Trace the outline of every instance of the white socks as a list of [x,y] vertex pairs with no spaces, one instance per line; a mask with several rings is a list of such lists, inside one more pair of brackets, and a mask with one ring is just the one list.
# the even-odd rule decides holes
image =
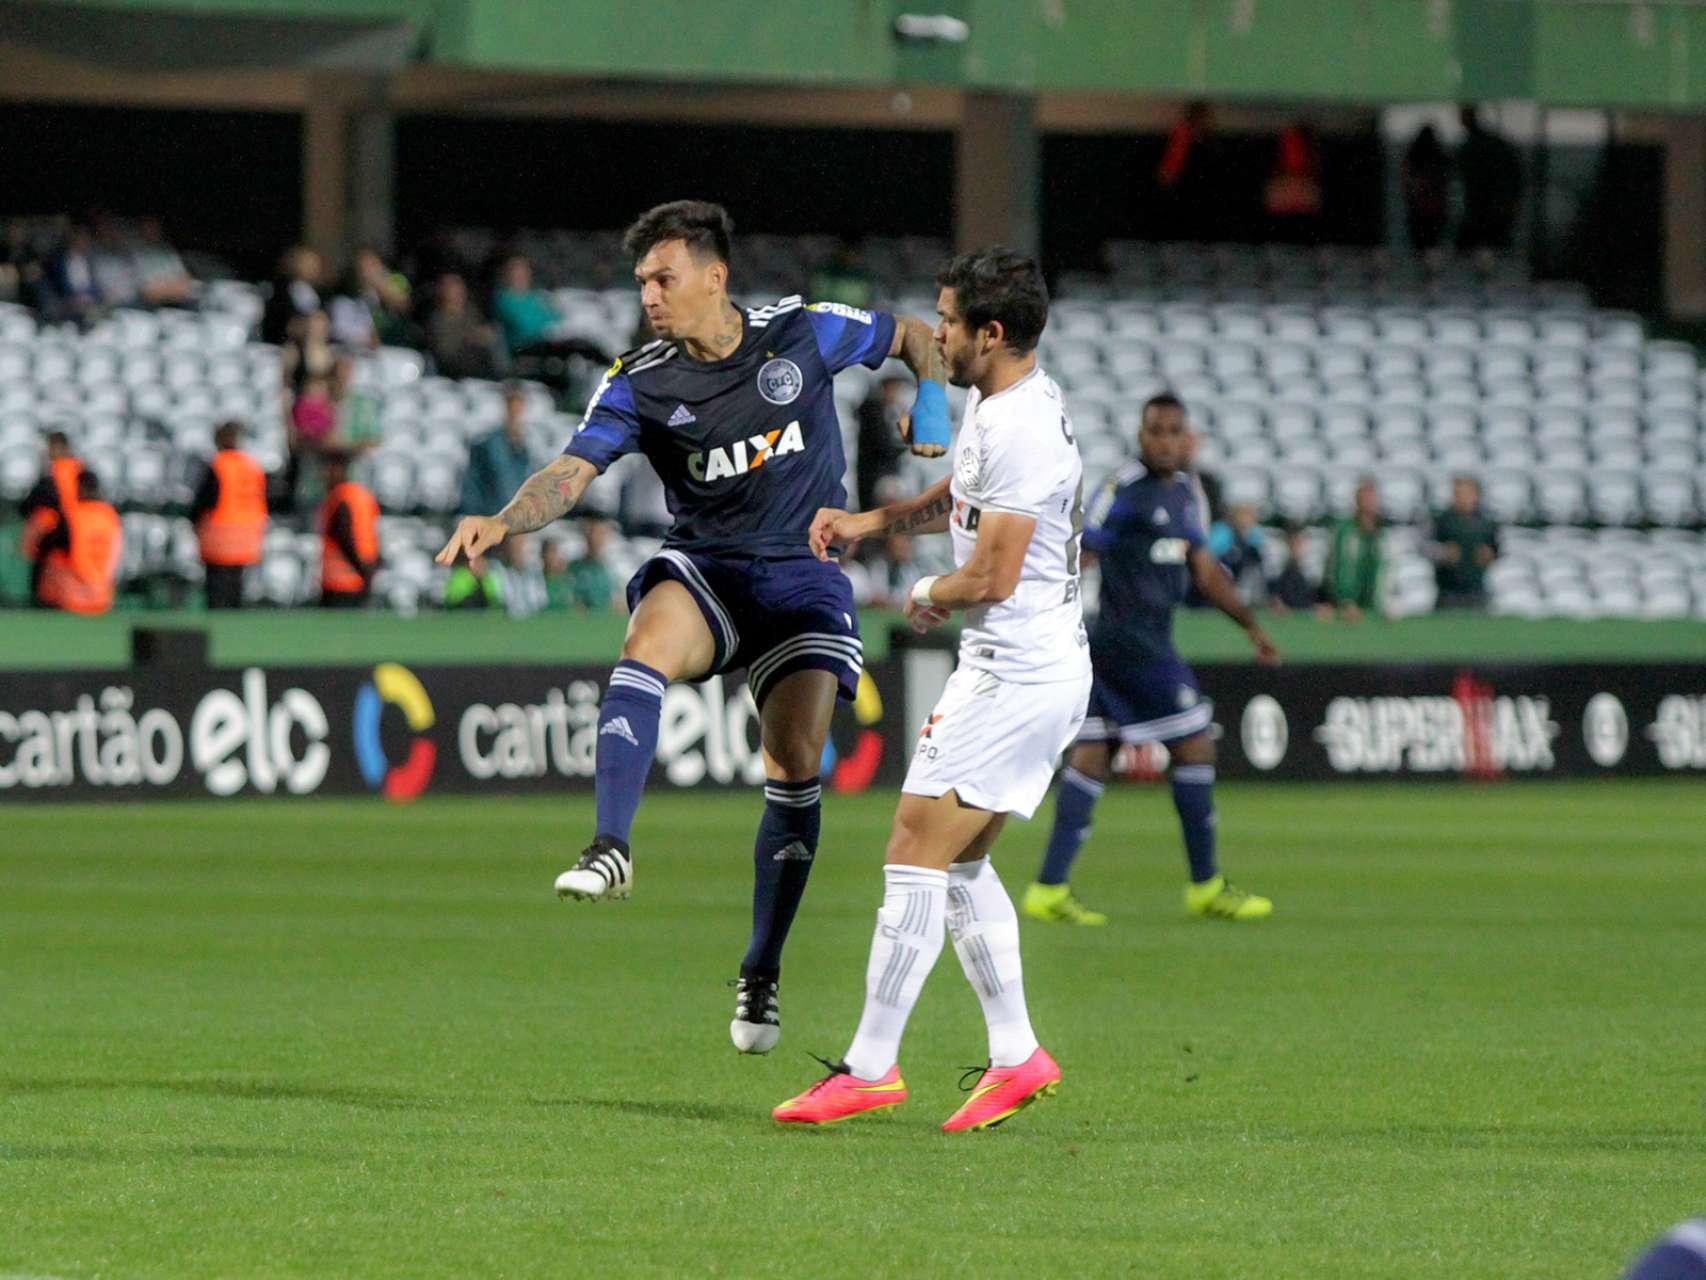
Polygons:
[[854,1077],[869,1081],[879,1080],[896,1063],[899,1044],[909,1015],[943,947],[944,912],[949,878],[947,872],[915,866],[885,865],[885,897],[878,914],[867,971],[865,1008],[855,1037],[843,1060]]
[[990,1063],[994,1067],[1018,1066],[1028,1059],[1039,1046],[1029,1020],[1023,988],[1017,913],[994,867],[987,858],[953,865],[949,871],[947,926],[967,979],[981,1000],[988,1030]]
[[867,972],[866,1003],[857,1033],[843,1060],[853,1075],[863,1080],[879,1080],[895,1063],[907,1019],[942,948],[945,923],[966,976],[980,998],[988,1028],[990,1062],[995,1067],[1018,1066],[1039,1047],[1029,1019],[1023,990],[1017,913],[989,859],[954,865],[948,873],[904,864],[884,866],[885,898],[877,918]]

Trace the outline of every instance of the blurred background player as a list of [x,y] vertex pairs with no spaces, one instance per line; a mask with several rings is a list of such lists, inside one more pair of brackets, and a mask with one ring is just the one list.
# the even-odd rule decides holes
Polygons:
[[1232,886],[1218,870],[1213,792],[1215,753],[1210,708],[1192,671],[1172,647],[1172,615],[1190,585],[1246,631],[1261,663],[1277,662],[1276,650],[1207,547],[1194,488],[1182,472],[1188,437],[1183,406],[1172,396],[1157,396],[1144,405],[1139,433],[1139,459],[1110,478],[1092,503],[1082,544],[1099,558],[1102,580],[1099,612],[1090,639],[1096,679],[1090,710],[1060,778],[1054,826],[1038,879],[1025,893],[1024,912],[1033,919],[1072,924],[1104,924],[1106,917],[1085,909],[1070,891],[1068,873],[1086,837],[1118,745],[1160,742],[1168,748],[1173,799],[1180,819],[1190,872],[1184,903],[1193,916],[1238,920],[1260,919],[1272,911],[1271,901]]
[[188,516],[195,525],[204,574],[207,609],[233,609],[242,607],[245,570],[260,562],[268,519],[268,478],[258,461],[238,448],[241,430],[239,423],[229,420],[215,429],[215,449],[195,493]]
[[656,748],[661,703],[667,684],[744,668],[760,716],[767,799],[754,850],[753,932],[740,969],[731,1038],[741,1052],[767,1053],[780,1036],[776,994],[783,946],[806,885],[820,832],[820,762],[836,697],[852,700],[863,665],[854,602],[844,573],[812,557],[807,536],[816,510],[842,504],[845,463],[831,384],[836,371],[900,355],[920,380],[914,424],[946,439],[945,376],[928,325],[831,303],[805,306],[797,296],[743,311],[729,298],[732,220],[718,204],[682,200],[643,213],[624,237],[648,322],[658,337],[617,360],[606,373],[564,455],[530,478],[498,517],[467,516],[438,558],[478,557],[509,535],[537,530],[568,512],[594,477],[627,452],[642,451],[667,488],[676,520],[662,549],[629,582],[630,627],[601,709],[597,739],[595,834],[590,846],[556,884],[560,896],[586,900],[628,897],[634,879],[629,834]]
[[1061,1070],[1034,1035],[1024,998],[1017,914],[988,856],[1009,815],[1028,819],[1046,794],[1056,760],[1083,722],[1092,681],[1078,589],[1083,468],[1060,389],[1037,364],[1035,348],[1047,320],[1048,298],[1041,272],[1032,260],[994,248],[952,259],[939,273],[938,340],[955,385],[969,388],[951,475],[913,501],[867,513],[819,512],[812,533],[819,553],[872,534],[951,532],[954,572],[918,579],[909,595],[906,616],[920,632],[964,609],[958,664],[919,739],[903,788],[886,853],[885,890],[868,960],[864,1014],[842,1063],[827,1062],[831,1074],[772,1113],[782,1123],[825,1124],[897,1104],[907,1097],[896,1059],[905,1024],[948,934],[984,1009],[990,1057],[965,1103],[942,1127],[947,1132],[993,1127],[1057,1088]]
[[330,450],[321,456],[327,492],[319,511],[318,528],[322,538],[321,605],[328,608],[360,608],[366,606],[380,561],[379,526],[379,502],[367,488],[349,477],[351,454],[345,450]]

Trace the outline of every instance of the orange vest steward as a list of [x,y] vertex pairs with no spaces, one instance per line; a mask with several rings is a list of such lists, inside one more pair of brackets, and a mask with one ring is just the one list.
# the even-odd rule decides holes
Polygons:
[[263,535],[267,524],[266,477],[260,465],[245,453],[234,449],[216,452],[211,464],[219,485],[217,504],[197,523],[201,555],[205,564],[220,566],[251,565],[260,561]]
[[[52,461],[50,473],[57,494],[60,512],[66,510],[76,503],[78,480],[84,468],[82,462],[73,456]],[[32,513],[25,525],[21,537],[21,551],[25,559],[34,560],[41,541],[59,525],[59,513],[48,510],[39,510]]]
[[43,567],[39,596],[44,604],[83,614],[105,614],[112,606],[116,576],[122,552],[122,526],[115,508],[102,501],[79,501],[66,508],[70,546],[69,554],[58,549],[50,552]]
[[347,506],[350,513],[353,536],[357,552],[365,563],[370,564],[378,558],[378,529],[379,503],[370,492],[356,482],[344,482],[329,492],[319,512],[319,523],[322,536],[322,592],[354,593],[362,591],[367,585],[359,570],[349,562],[329,534],[332,520],[339,505]]

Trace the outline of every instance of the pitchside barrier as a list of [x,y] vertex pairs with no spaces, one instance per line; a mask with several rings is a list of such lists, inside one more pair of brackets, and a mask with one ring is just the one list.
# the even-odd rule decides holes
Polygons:
[[[419,795],[588,791],[593,784],[599,705],[607,666],[211,666],[204,632],[138,632],[130,671],[0,672],[0,798],[92,800],[370,794],[404,802]],[[1197,671],[1214,704],[1222,778],[1283,780],[1636,776],[1706,773],[1706,664],[1547,664],[1478,666],[1415,664],[1280,667],[1204,664]],[[866,669],[854,704],[839,708],[823,766],[829,789],[845,792],[899,784],[920,724],[952,667],[951,652],[897,643],[893,656]],[[744,682],[724,677],[669,688],[663,710],[652,787],[752,787],[763,781],[756,712]],[[1122,767],[1139,776],[1160,772],[1164,751],[1143,746],[1123,753]]]

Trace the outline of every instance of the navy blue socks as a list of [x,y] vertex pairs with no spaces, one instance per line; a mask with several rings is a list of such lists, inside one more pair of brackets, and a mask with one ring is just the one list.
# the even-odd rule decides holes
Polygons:
[[741,966],[741,977],[776,980],[779,974],[782,950],[808,880],[819,839],[821,812],[821,787],[818,777],[798,782],[768,780],[765,788],[766,804],[755,842],[754,863],[753,929],[750,944]]

